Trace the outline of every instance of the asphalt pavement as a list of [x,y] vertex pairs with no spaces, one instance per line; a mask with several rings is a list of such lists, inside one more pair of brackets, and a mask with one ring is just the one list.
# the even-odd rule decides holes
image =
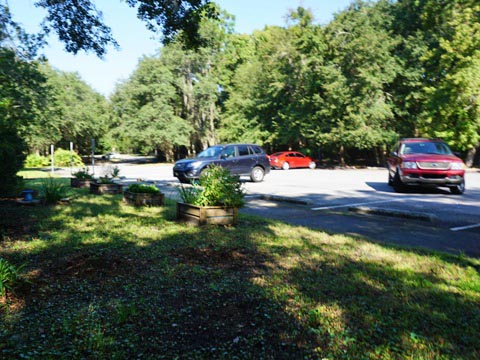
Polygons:
[[[403,194],[396,194],[386,183],[386,171],[382,169],[316,170],[303,169],[285,171],[279,170],[273,171],[260,183],[252,183],[244,178],[243,183],[246,193],[246,206],[240,209],[240,213],[276,219],[294,225],[303,226],[332,233],[349,235],[388,245],[430,249],[480,258],[480,172],[473,170],[467,175],[467,192],[461,196],[451,195],[447,190],[417,190]],[[124,184],[140,181],[151,182],[161,189],[168,197],[177,199],[179,182],[172,174],[172,166],[156,164],[139,165],[134,163],[118,163]]]

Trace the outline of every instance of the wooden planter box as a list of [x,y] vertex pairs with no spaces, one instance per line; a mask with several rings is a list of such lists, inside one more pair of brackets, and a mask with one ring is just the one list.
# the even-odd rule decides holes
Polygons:
[[80,188],[89,188],[91,183],[92,183],[96,180],[90,179],[85,179],[71,178],[70,181],[71,187]]
[[164,205],[164,194],[162,193],[152,194],[154,193],[136,193],[128,191],[123,191],[123,202],[129,205],[138,206],[160,206]]
[[110,194],[121,194],[122,192],[122,186],[121,184],[113,183],[106,184],[93,182],[91,183],[90,184],[90,193],[99,195]]
[[213,206],[205,207],[177,202],[177,219],[196,225],[208,225],[212,224],[217,225],[236,225],[238,221],[238,208],[236,207]]

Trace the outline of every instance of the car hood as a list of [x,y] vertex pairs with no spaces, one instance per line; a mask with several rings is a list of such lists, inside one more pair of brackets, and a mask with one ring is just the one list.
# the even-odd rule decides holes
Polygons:
[[191,158],[179,160],[174,164],[177,165],[181,165],[185,166],[185,165],[193,163],[199,161],[210,161],[217,160],[217,158],[215,157],[204,157],[200,158]]
[[454,155],[444,155],[422,154],[407,154],[401,156],[404,162],[405,161],[430,162],[463,162],[461,159]]

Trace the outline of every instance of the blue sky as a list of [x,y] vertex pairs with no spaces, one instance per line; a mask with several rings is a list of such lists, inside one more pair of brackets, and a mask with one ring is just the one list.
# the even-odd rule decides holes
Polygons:
[[[160,47],[160,43],[141,21],[136,18],[134,9],[129,8],[122,0],[94,0],[96,6],[103,14],[105,23],[112,28],[113,34],[120,45],[120,51],[110,48],[103,61],[92,54],[81,53],[74,56],[65,52],[62,45],[53,36],[49,40],[49,45],[44,49],[44,53],[54,67],[63,71],[78,72],[83,79],[97,91],[107,96],[111,94],[117,82],[128,78],[136,67],[140,58],[145,55],[152,55]],[[222,9],[235,16],[235,31],[241,33],[250,33],[254,30],[262,29],[267,25],[285,26],[285,17],[289,9],[294,9],[300,6],[311,9],[314,15],[316,23],[325,24],[331,20],[334,13],[343,10],[350,4],[352,0],[216,0]],[[9,5],[16,21],[21,23],[29,32],[36,32],[45,12],[33,6],[36,0],[9,0]]]

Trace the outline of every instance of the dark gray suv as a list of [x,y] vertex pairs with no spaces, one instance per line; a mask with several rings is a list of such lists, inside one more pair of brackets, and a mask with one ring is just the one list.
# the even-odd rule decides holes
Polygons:
[[188,183],[199,178],[204,171],[212,164],[218,165],[229,169],[232,175],[248,175],[253,182],[258,182],[262,181],[265,175],[270,172],[270,164],[266,153],[260,146],[252,144],[228,144],[224,145],[218,145],[210,147],[198,154],[197,158],[189,159],[183,159],[176,162],[173,168],[173,174],[183,183]]

